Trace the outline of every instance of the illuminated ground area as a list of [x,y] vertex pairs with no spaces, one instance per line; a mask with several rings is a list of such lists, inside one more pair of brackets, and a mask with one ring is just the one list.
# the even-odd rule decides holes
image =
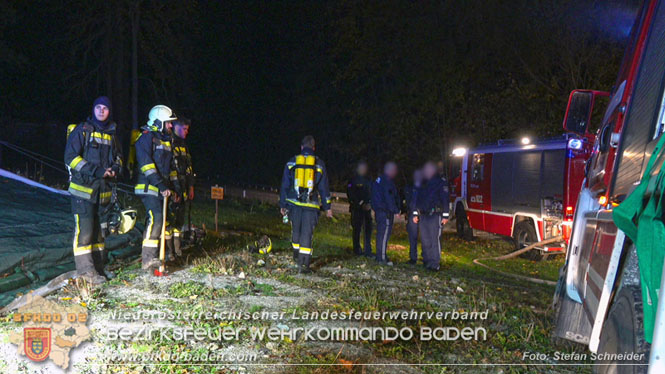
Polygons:
[[[122,264],[117,277],[99,290],[88,294],[85,289],[68,288],[53,296],[54,301],[72,297],[75,302],[85,302],[91,312],[94,342],[72,351],[73,372],[106,373],[162,372],[177,373],[274,372],[315,373],[395,373],[486,372],[579,373],[580,366],[524,366],[524,352],[537,352],[553,358],[557,352],[585,353],[584,347],[554,346],[550,337],[553,312],[550,307],[553,288],[528,284],[489,272],[472,264],[471,259],[511,251],[511,244],[499,239],[479,239],[468,244],[451,234],[445,234],[441,272],[432,273],[404,264],[408,258],[404,228],[399,226],[388,255],[399,264],[392,268],[377,266],[372,260],[350,256],[348,217],[340,217],[337,223],[322,218],[315,234],[314,275],[301,276],[292,269],[288,236],[289,226],[283,224],[274,207],[266,204],[225,201],[221,206],[221,234],[208,236],[201,248],[190,248],[187,259],[174,267],[170,277],[156,278],[140,273],[136,262]],[[421,328],[454,327],[484,328],[487,333],[487,340],[420,342],[417,335],[409,341],[309,341],[288,338],[288,332],[300,328],[312,331],[340,331],[344,328],[377,328],[408,328],[419,333]],[[366,312],[416,311],[421,312],[487,312],[487,320],[442,320],[425,317],[419,321],[387,320],[336,320],[306,319],[311,313],[346,312],[350,310]],[[216,354],[226,360],[223,365],[167,366],[180,361],[172,357],[158,365],[106,363],[116,353],[153,357],[158,354]],[[250,320],[224,315],[225,319],[186,319],[154,317],[146,322],[119,318],[121,312],[167,312],[175,314],[217,312],[253,313],[258,316],[283,315],[283,319],[258,318]],[[503,270],[554,280],[562,258],[536,263],[519,259],[497,264]],[[33,373],[48,368],[14,358],[15,347],[7,344],[6,331],[16,326],[7,321],[2,327],[2,371]],[[270,235],[275,248],[269,257],[248,253],[244,247],[260,234]],[[194,207],[194,224],[213,227],[214,208],[209,204]],[[165,330],[168,335],[191,327],[212,333],[200,339],[190,336],[171,342],[158,334]],[[271,327],[285,332],[286,338],[273,341],[251,339],[254,332]],[[219,329],[239,330],[238,339],[218,339],[213,333]],[[114,332],[130,330],[134,341],[119,341]],[[473,364],[477,366],[436,366],[443,362],[450,364]],[[483,366],[497,363],[516,364],[520,366]],[[549,358],[540,363],[558,364]],[[286,363],[291,366],[263,366]]]

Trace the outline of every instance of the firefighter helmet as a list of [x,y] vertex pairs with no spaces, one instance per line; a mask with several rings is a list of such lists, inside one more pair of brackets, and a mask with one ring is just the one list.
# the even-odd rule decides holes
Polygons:
[[257,243],[259,253],[264,255],[269,254],[272,248],[272,243],[269,237],[265,236],[262,236]]
[[107,225],[108,229],[111,234],[124,234],[132,230],[136,222],[137,216],[137,210],[130,208],[119,211],[113,211],[109,216]]
[[160,131],[164,130],[163,129],[164,123],[172,121],[177,120],[176,114],[168,107],[164,105],[155,105],[150,111],[148,115],[148,119],[147,126],[154,127]]

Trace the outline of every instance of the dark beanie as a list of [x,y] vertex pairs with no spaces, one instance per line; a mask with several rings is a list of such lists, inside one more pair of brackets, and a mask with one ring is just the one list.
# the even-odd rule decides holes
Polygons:
[[98,105],[101,104],[105,106],[111,111],[111,100],[106,96],[99,96],[93,103],[93,110],[94,112],[94,108]]

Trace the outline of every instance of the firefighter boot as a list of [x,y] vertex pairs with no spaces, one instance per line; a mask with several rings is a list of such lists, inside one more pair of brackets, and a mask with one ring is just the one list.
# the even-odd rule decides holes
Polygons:
[[181,234],[180,230],[174,229],[173,238],[173,246],[175,251],[175,255],[179,257],[182,256],[181,243]]
[[313,272],[310,268],[311,255],[309,254],[299,254],[298,261],[298,265],[299,273],[306,274]]

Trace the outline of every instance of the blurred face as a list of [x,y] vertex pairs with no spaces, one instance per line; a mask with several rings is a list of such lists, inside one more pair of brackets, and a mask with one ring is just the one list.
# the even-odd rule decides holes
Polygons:
[[365,176],[367,174],[367,170],[368,168],[366,163],[360,163],[357,167],[357,174],[361,176]]
[[384,171],[386,175],[387,176],[391,179],[393,179],[397,176],[398,168],[396,164],[391,162],[387,164],[386,165]]
[[189,125],[177,125],[179,126],[175,126],[175,132],[177,136],[185,140],[188,135],[189,129]]
[[94,113],[95,117],[98,121],[103,122],[107,120],[109,116],[110,112],[109,108],[102,104],[99,104],[94,107]]
[[433,178],[437,173],[437,167],[434,163],[430,162],[424,165],[423,169],[424,177],[428,180]]

